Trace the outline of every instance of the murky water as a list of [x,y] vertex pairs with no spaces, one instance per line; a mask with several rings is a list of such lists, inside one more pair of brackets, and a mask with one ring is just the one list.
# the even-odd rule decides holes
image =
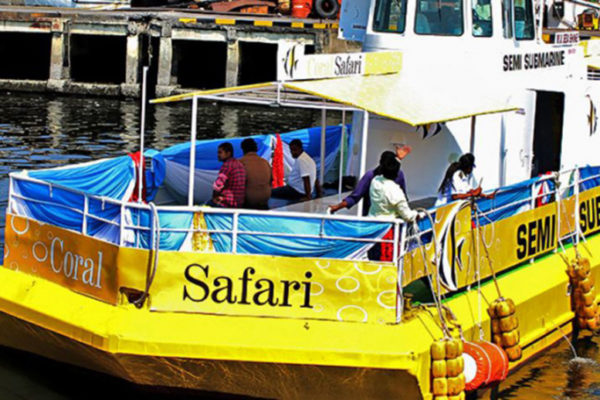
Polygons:
[[[0,243],[4,242],[4,217],[8,188],[8,173],[20,169],[36,169],[120,155],[139,150],[139,107],[137,101],[78,97],[59,97],[29,94],[0,93]],[[186,399],[216,397],[191,393],[163,391],[157,393],[123,381],[13,350],[0,348],[0,399],[58,399],[105,398],[112,393],[127,398],[163,399]],[[600,399],[600,338],[587,338],[578,339],[574,346],[579,358],[573,360],[574,355],[567,343],[562,341],[512,375],[500,386],[498,399]],[[201,102],[198,131],[198,138],[222,137],[286,131],[320,124],[320,113],[316,111],[226,106]],[[189,129],[190,103],[162,105],[149,110],[146,135],[146,145],[159,150],[188,139]]]

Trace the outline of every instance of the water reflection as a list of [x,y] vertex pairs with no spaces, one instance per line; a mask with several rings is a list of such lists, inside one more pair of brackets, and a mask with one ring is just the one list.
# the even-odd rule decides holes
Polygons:
[[599,387],[600,377],[600,369],[597,361],[599,356],[598,345],[600,338],[588,335],[580,338],[574,342],[578,357],[574,356],[568,344],[562,340],[552,347],[543,351],[541,355],[534,359],[511,375],[500,387],[497,399],[600,399]]

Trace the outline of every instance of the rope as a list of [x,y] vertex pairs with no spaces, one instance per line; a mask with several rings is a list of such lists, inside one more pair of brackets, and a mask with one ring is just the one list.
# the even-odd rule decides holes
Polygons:
[[[475,255],[475,271],[477,282],[477,320],[476,324],[478,328],[479,332],[479,339],[483,341],[485,336],[484,334],[482,324],[482,301],[481,278],[480,251],[479,240],[477,240],[475,236],[475,231],[471,225],[471,230],[472,246],[474,247]],[[477,207],[473,197],[470,201],[472,209],[473,208]],[[479,232],[479,221],[477,211],[475,215],[477,222],[477,228]]]
[[[573,232],[576,237],[579,237],[583,240],[581,244],[591,257],[592,253],[589,249],[587,245],[587,240],[583,234],[578,226],[573,229],[570,222],[569,217],[565,218],[565,219],[569,232]],[[578,243],[577,239],[572,241],[575,254],[577,259],[582,257],[578,247]],[[560,195],[558,201],[559,205],[559,213],[563,213],[563,211],[566,216],[567,211]],[[566,250],[560,237],[560,231],[557,234],[557,240],[564,254],[566,254]],[[559,180],[557,175],[554,180],[556,187],[556,191],[558,192],[560,184]],[[576,212],[576,210],[573,211]]]
[[466,341],[461,325],[460,325],[456,316],[448,306],[442,305],[443,308],[446,313],[450,315],[450,318],[448,318],[448,323],[452,325],[453,327],[454,328],[458,329],[460,338],[463,340],[461,341]]
[[[441,296],[438,297],[441,290],[440,284],[439,269],[436,268],[436,281],[437,293],[436,293],[429,268],[427,258],[425,254],[425,247],[421,240],[420,230],[415,220],[412,225],[415,232],[415,236],[421,252],[426,273],[430,286],[435,304],[438,312],[443,333],[446,338],[451,338],[450,331],[448,327],[442,311]],[[419,207],[416,211],[424,213],[431,223],[432,229],[432,241],[434,245],[434,264],[438,266],[438,253],[434,227],[435,225],[432,217],[428,210]]]
[[134,303],[137,308],[140,308],[144,305],[145,301],[149,296],[149,291],[155,276],[159,258],[160,240],[160,223],[158,213],[154,203],[150,201],[149,205],[153,216],[152,222],[152,232],[150,252],[154,256],[149,261],[146,276],[146,286],[142,295]]
[[[503,297],[498,283],[497,278],[492,262],[486,242],[481,230],[479,221],[480,215],[479,208],[473,200],[472,204],[475,212],[476,226],[477,229],[482,242],[484,243],[484,250],[492,276],[498,295],[501,299]],[[479,241],[477,241],[477,251],[478,249],[477,258],[477,264],[479,267]],[[492,226],[493,228],[494,223],[490,220]]]

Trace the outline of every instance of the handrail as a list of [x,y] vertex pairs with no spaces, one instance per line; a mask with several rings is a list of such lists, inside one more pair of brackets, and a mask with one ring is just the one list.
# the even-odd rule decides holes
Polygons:
[[[317,215],[303,212],[249,210],[241,209],[217,209],[204,206],[160,206],[155,208],[158,213],[183,212],[187,213],[198,212],[221,215],[232,218],[232,229],[161,228],[162,232],[185,233],[193,232],[231,235],[232,241],[232,252],[237,252],[238,235],[254,235],[321,239],[371,243],[394,243],[393,260],[395,264],[399,263],[406,253],[405,244],[416,238],[431,234],[433,229],[429,228],[407,236],[403,221],[394,217],[379,218],[321,214]],[[151,230],[151,228],[138,223],[126,222],[125,217],[127,211],[139,210],[150,212],[151,206],[141,203],[130,203],[126,201],[90,194],[79,190],[33,178],[21,172],[17,173],[9,173],[11,184],[9,188],[9,199],[17,199],[27,202],[34,202],[40,204],[47,204],[63,208],[82,215],[81,231],[84,235],[88,234],[89,219],[119,227],[119,242],[121,246],[126,245],[125,235],[126,231],[138,232]],[[298,234],[282,232],[239,231],[239,218],[244,216],[257,216],[298,218],[320,220],[322,225],[326,220],[337,221],[350,221],[371,222],[379,224],[390,223],[394,231],[394,239],[365,238],[355,237],[325,236],[321,234]],[[14,180],[30,182],[48,187],[51,198],[52,191],[57,189],[82,196],[84,204],[83,210],[59,203],[43,200],[34,199],[16,193],[12,184]],[[537,199],[547,196],[559,195],[557,186],[549,192],[539,193],[533,189],[546,181],[556,179],[557,174],[543,175],[530,185],[531,195],[527,197],[498,207],[494,207],[479,215],[484,216],[518,205],[530,204],[533,209]],[[575,179],[559,188],[564,191],[573,188],[574,194],[578,200],[580,184],[600,178],[600,174],[592,175],[582,179],[579,173],[580,167],[559,171],[558,178],[574,173]],[[91,200],[120,207],[120,213],[113,221],[90,213],[89,209]],[[139,247],[137,236],[134,247]],[[400,236],[399,232],[400,226],[404,227]]]
[[[403,265],[405,256],[412,250],[409,246],[416,240],[424,246],[429,246],[421,240],[427,235],[435,235],[434,226],[408,234],[408,225],[398,218],[380,218],[322,214],[318,215],[300,212],[267,211],[238,209],[218,209],[201,206],[157,206],[140,203],[130,203],[126,201],[96,195],[29,177],[24,174],[10,173],[9,178],[9,211],[16,211],[15,205],[20,201],[51,205],[82,215],[81,228],[82,235],[88,235],[90,219],[114,226],[119,228],[119,245],[141,248],[140,233],[150,232],[151,248],[158,254],[160,244],[154,233],[197,233],[229,235],[231,239],[230,253],[234,254],[238,253],[239,238],[245,236],[265,236],[331,240],[370,244],[381,243],[389,243],[393,245],[392,261],[397,270],[396,317],[397,324],[401,321],[403,308]],[[561,246],[564,239],[572,237],[576,244],[580,239],[585,240],[579,224],[579,201],[582,184],[600,179],[600,173],[581,178],[581,168],[576,167],[565,171],[543,176],[522,189],[530,191],[526,197],[497,207],[493,207],[478,216],[483,217],[519,205],[528,205],[530,209],[536,208],[537,200],[549,196],[554,196],[553,201],[557,204],[558,218],[557,239]],[[246,216],[260,216],[310,219],[321,222],[321,228],[318,233],[310,234],[287,232],[269,232],[246,230],[240,230],[240,219]],[[176,212],[220,215],[231,219],[231,229],[200,229],[193,227],[160,227],[160,213],[178,213]],[[323,228],[325,221],[350,221],[383,224],[389,224],[394,233],[391,239],[380,237],[344,237],[325,234]],[[57,189],[82,196],[83,200],[83,209],[47,200],[32,199],[15,190],[14,182],[20,180],[30,182],[48,187],[50,200]],[[564,199],[562,193],[568,193],[572,190],[571,194],[575,199],[574,231],[561,236],[561,203]],[[111,220],[90,212],[91,200],[119,207],[120,213]],[[129,221],[128,216],[137,211],[139,216],[144,212],[151,212],[150,226],[141,225],[138,217],[135,223],[132,217]],[[538,193],[540,185],[553,179],[557,184],[550,190]],[[132,231],[135,241],[129,243],[125,234]],[[559,184],[561,177],[568,177],[568,182]],[[537,255],[529,260],[532,262],[541,255]],[[593,187],[599,186],[595,181]]]

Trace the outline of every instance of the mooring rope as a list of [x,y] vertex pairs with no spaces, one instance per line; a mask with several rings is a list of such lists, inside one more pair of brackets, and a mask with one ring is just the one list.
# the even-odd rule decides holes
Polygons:
[[150,201],[149,205],[152,213],[152,222],[151,240],[150,253],[154,256],[150,258],[146,274],[146,285],[143,294],[134,303],[137,308],[140,308],[144,305],[145,301],[149,296],[149,291],[155,277],[159,258],[160,242],[160,222],[158,213],[154,203]]
[[[437,292],[434,287],[429,266],[425,252],[425,247],[422,242],[421,237],[421,232],[415,219],[412,225],[419,248],[422,256],[426,274],[428,279],[436,308],[438,312],[443,333],[445,337],[450,338],[450,329],[449,329],[442,310],[441,289],[440,284],[439,269],[436,267],[436,282]],[[433,248],[434,248],[434,259],[433,264],[437,266],[438,264],[438,255],[434,221],[428,210],[419,207],[416,211],[424,213],[431,223]]]

